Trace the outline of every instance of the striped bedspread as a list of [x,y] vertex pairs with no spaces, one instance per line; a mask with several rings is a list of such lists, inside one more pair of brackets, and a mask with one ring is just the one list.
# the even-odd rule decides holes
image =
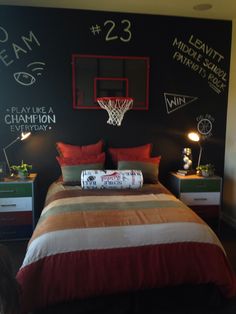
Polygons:
[[167,191],[161,184],[151,185],[144,185],[140,190],[83,190],[77,186],[63,186],[59,181],[53,183],[49,189],[46,200],[45,207],[35,230],[30,240],[25,258],[17,276],[22,292],[22,313],[50,305],[71,300],[130,291],[187,284],[206,284],[211,283],[217,286],[224,297],[234,297],[236,292],[236,281],[222,246],[214,232],[191,210]]

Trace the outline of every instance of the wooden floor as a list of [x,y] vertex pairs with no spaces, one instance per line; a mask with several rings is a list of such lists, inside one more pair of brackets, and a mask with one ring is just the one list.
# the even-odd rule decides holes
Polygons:
[[[196,307],[192,308],[174,307],[160,308],[157,311],[151,308],[146,310],[142,309],[136,309],[128,310],[124,312],[120,310],[118,303],[116,309],[104,309],[101,313],[105,314],[106,313],[125,313],[129,314],[138,313],[143,313],[153,314],[151,313],[160,314],[176,314],[174,313],[188,314],[236,314],[236,299],[231,301],[222,307],[210,309],[208,308],[202,308]],[[236,274],[236,230],[224,223],[221,223],[220,231],[219,231],[218,235],[223,245],[227,255]],[[7,246],[10,252],[12,258],[14,270],[16,274],[21,265],[26,251],[27,245],[27,241],[9,241],[5,242],[0,242]],[[170,302],[171,305],[171,299]]]

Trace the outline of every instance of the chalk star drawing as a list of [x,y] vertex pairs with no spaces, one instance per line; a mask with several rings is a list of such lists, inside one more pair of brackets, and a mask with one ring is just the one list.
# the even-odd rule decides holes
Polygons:
[[97,23],[94,27],[93,24],[90,28],[91,31],[93,35],[97,35],[98,34],[99,35],[102,30],[101,29],[100,25],[97,25]]
[[169,114],[176,110],[181,108],[189,104],[199,98],[197,97],[196,97],[184,95],[169,93],[164,93],[165,102],[167,111],[168,115]]

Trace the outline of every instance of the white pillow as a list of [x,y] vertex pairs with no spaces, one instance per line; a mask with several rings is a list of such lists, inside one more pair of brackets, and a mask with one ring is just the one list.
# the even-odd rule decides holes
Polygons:
[[81,185],[83,189],[138,189],[142,187],[143,183],[143,176],[141,170],[84,170],[81,174]]

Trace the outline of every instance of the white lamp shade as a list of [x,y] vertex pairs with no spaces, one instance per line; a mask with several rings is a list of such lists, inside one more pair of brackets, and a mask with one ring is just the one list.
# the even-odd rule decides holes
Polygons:
[[194,132],[190,132],[189,134],[188,132],[188,137],[191,141],[198,142],[200,141],[200,135],[198,133]]

